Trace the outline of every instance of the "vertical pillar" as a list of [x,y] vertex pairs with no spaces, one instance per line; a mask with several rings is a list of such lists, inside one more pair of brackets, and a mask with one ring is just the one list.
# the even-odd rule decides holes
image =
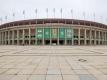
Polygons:
[[2,32],[0,32],[0,43],[2,46]]
[[103,31],[101,29],[101,42],[102,44],[100,45],[103,45]]
[[100,30],[98,33],[98,43],[100,46]]
[[5,40],[4,44],[6,45],[6,30],[4,33],[4,42]]
[[78,45],[80,45],[80,27],[78,30]]
[[86,45],[86,29],[84,29],[84,45]]
[[8,45],[10,45],[10,31],[8,31]]
[[43,29],[43,41],[42,39],[43,42],[43,46],[44,44],[44,26]]
[[104,33],[104,45],[106,45],[106,30]]
[[67,45],[66,33],[66,27],[65,30],[65,45]]
[[93,31],[95,31],[94,36],[95,36],[94,41],[94,45],[96,45],[96,30]]
[[1,44],[1,31],[0,33],[0,46]]
[[31,29],[29,27],[29,46],[31,42]]
[[5,33],[5,37],[6,41],[5,39],[6,42],[5,42],[7,46],[7,30]]
[[17,45],[19,45],[19,30],[17,30]]
[[52,28],[50,28],[50,45],[52,45],[52,34],[51,36],[52,32]]
[[106,32],[106,46],[107,44],[107,30]]
[[71,33],[72,37],[72,45],[74,45],[74,29],[72,27],[72,35]]
[[90,29],[90,45],[92,45],[92,29]]
[[3,44],[3,31],[2,33],[2,46]]
[[2,33],[2,46],[3,44],[3,31]]
[[25,36],[25,30],[23,28],[23,44],[25,44],[25,38],[24,40]]
[[36,33],[35,37],[36,35],[36,46],[37,44],[37,28],[35,26],[36,31],[35,29]]
[[15,40],[14,35],[14,29],[12,32],[12,45],[14,45],[14,38]]
[[107,45],[107,32],[104,33],[106,33],[105,36],[105,45]]
[[58,35],[57,33],[58,37],[57,43],[59,46],[59,27],[57,29],[58,31]]

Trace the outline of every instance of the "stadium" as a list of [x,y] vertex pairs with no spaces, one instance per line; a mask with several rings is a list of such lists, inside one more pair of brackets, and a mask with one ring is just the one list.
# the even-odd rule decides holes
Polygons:
[[69,19],[29,19],[31,20],[26,20],[16,21],[8,23],[7,23],[0,25],[0,45],[107,45],[107,25],[101,23],[90,21],[83,20]]

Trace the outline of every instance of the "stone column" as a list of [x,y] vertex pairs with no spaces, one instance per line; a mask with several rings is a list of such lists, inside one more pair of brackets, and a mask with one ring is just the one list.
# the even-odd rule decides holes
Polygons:
[[86,29],[84,29],[84,45],[86,45]]
[[3,44],[3,32],[1,32],[1,38],[2,36],[1,40],[2,46]]
[[0,43],[2,46],[2,32],[0,32]]
[[15,40],[14,35],[14,29],[12,32],[12,45],[14,45],[14,38]]
[[23,28],[23,42],[21,43],[25,44],[25,38],[24,40],[25,36],[25,30]]
[[106,43],[106,32],[104,30],[104,46]]
[[98,39],[99,37],[98,41],[99,46],[100,44],[100,30],[98,33]]
[[0,46],[1,44],[1,31],[0,33]]
[[1,44],[1,31],[0,33],[0,46]]
[[74,29],[72,27],[72,45],[74,45]]
[[43,40],[43,46],[44,44],[44,26],[43,29],[43,37],[42,42]]
[[3,44],[3,31],[2,33],[2,46]]
[[65,31],[65,45],[67,45],[66,33],[66,28]]
[[78,45],[80,45],[80,27],[78,30]]
[[101,29],[101,37],[102,35],[101,40],[103,46],[103,31]]
[[29,46],[31,42],[31,29],[29,27]]
[[36,29],[35,32],[36,30],[36,36],[35,34],[36,38],[36,44],[37,46],[37,28],[34,29]]
[[107,32],[105,32],[105,45],[107,45]]
[[94,45],[96,45],[96,29],[94,34],[95,36],[94,41]]
[[51,32],[52,28],[50,28],[50,45],[52,45],[52,34],[51,36],[52,30]]
[[6,44],[6,31],[4,32],[5,34],[5,46]]
[[90,28],[90,45],[92,45],[92,30]]
[[19,30],[17,30],[17,45],[19,45]]
[[107,31],[106,33],[106,46],[107,44]]
[[58,38],[57,43],[59,46],[59,27],[57,28],[58,30]]
[[10,31],[8,31],[8,43],[10,46]]

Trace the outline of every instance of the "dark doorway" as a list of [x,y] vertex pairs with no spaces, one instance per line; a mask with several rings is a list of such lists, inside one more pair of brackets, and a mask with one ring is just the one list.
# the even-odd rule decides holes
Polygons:
[[42,45],[42,40],[37,40],[37,45]]
[[67,40],[67,45],[72,45],[72,40]]
[[57,45],[57,40],[52,40],[52,45]]
[[50,45],[50,40],[45,40],[45,45]]
[[59,45],[64,45],[64,40],[59,40]]

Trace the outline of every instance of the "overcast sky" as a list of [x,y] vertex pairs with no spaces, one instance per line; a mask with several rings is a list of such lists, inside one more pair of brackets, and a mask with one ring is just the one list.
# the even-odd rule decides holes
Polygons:
[[[71,13],[70,11],[73,10],[73,18],[76,19],[84,19],[83,15],[84,11],[86,15],[85,18],[86,20],[90,20],[93,21],[94,19],[93,13],[94,14],[95,12],[95,21],[103,23],[107,23],[107,0],[0,0],[0,19],[2,16],[3,22],[10,22],[14,20],[21,20],[24,19],[23,12],[24,9],[25,11],[25,19],[27,19],[36,18],[35,10],[37,7],[38,11],[38,15],[37,18],[45,18],[47,17],[46,14],[47,16],[46,12],[46,8],[48,8],[49,12],[48,10],[48,18],[52,18],[53,16],[53,8],[55,8],[55,18],[61,18],[60,8],[61,9],[62,7],[62,17],[65,18],[72,18]],[[15,19],[14,19],[12,15],[14,12],[15,14]],[[7,16],[7,21],[5,20],[5,16]]]

